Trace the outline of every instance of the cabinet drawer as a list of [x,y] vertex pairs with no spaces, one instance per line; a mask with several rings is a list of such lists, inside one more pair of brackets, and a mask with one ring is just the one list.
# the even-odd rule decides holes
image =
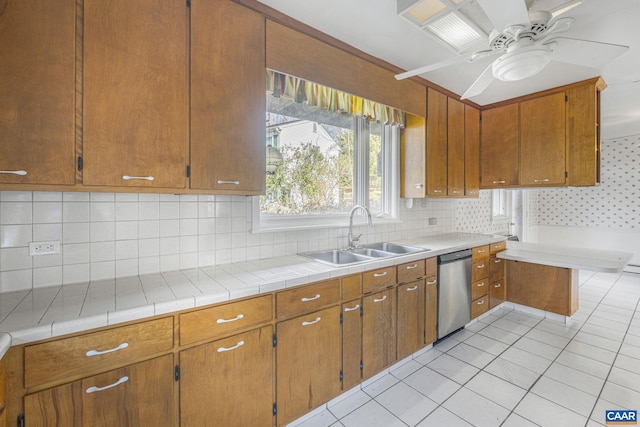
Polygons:
[[488,311],[489,307],[489,297],[490,296],[486,295],[482,297],[477,299],[476,299],[471,302],[471,319],[473,319],[484,313]]
[[339,279],[333,280],[280,292],[276,293],[276,309],[278,318],[300,315],[311,312],[317,309],[340,301],[341,292]]
[[489,279],[491,283],[504,278],[505,272],[505,264],[504,260],[492,256],[489,261]]
[[506,241],[500,241],[502,242],[492,243],[490,246],[490,254],[494,254],[498,252],[503,251],[506,249]]
[[481,260],[477,262],[472,262],[472,276],[471,280],[474,282],[488,277],[489,269],[489,265],[488,260]]
[[233,331],[270,321],[273,313],[272,303],[273,297],[269,294],[246,300],[222,305],[201,310],[180,314],[179,318],[180,326],[180,345],[183,345],[207,339],[220,337]]
[[173,317],[160,319],[88,334],[27,346],[24,350],[25,387],[29,388],[40,384],[86,376],[109,370],[124,365],[133,363],[146,356],[165,351],[170,351],[173,346]]
[[425,260],[421,260],[417,261],[403,264],[397,266],[397,283],[409,283],[419,279],[425,277]]
[[426,262],[426,276],[428,277],[437,275],[437,257],[433,257],[425,260]]
[[396,284],[396,267],[390,267],[381,269],[369,271],[363,273],[363,293],[365,294],[390,287]]
[[489,294],[489,283],[487,278],[471,283],[471,299],[474,300],[485,295]]
[[490,249],[489,245],[483,245],[485,246],[481,246],[472,248],[472,260],[475,261],[488,258],[490,253]]
[[491,284],[489,288],[489,295],[490,305],[489,303],[491,309],[497,306],[506,300],[506,289],[505,282],[502,280],[499,281]]

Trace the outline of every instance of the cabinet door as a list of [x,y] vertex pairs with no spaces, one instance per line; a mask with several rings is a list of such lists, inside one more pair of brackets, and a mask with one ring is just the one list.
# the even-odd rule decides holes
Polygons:
[[397,314],[397,359],[400,360],[409,356],[424,346],[425,326],[425,281],[421,280],[398,287]]
[[447,195],[447,96],[430,88],[429,87],[427,98],[427,129],[426,148],[427,180],[427,195],[430,196],[442,197]]
[[338,395],[341,390],[340,373],[341,361],[341,345],[340,306],[335,306],[277,324],[277,343],[276,352],[277,356],[276,391],[278,409],[277,424],[283,425],[301,416]]
[[426,279],[425,294],[425,344],[430,344],[436,341],[437,337],[437,276],[431,276]]
[[75,426],[79,427],[143,426],[155,427],[174,423],[174,376],[173,355],[168,355],[129,366],[82,380],[25,396],[25,420],[29,426]]
[[425,146],[426,138],[426,121],[423,117],[406,114],[405,128],[401,130],[400,152],[401,166],[401,197],[406,198],[424,198],[426,195],[426,150]]
[[480,177],[480,110],[465,104],[465,170],[464,174],[465,184],[465,196],[472,197],[479,197]]
[[392,364],[396,359],[396,288],[363,297],[363,379],[369,378]]
[[342,362],[343,380],[342,389],[347,390],[360,383],[361,379],[362,347],[362,333],[361,300],[357,299],[349,302],[342,305],[342,339],[343,343],[342,356]]
[[84,7],[83,125],[83,154],[84,160],[83,185],[182,188],[186,187],[187,119],[187,4],[180,0],[141,0],[132,2],[124,0],[85,0]]
[[19,0],[0,2],[0,126],[0,183],[57,184],[71,185],[75,183],[75,20],[76,0],[51,1],[47,0]]
[[273,363],[272,326],[265,327],[182,351],[180,355],[180,426],[227,426],[231,427],[260,426],[271,426],[273,422],[272,408],[273,402]]
[[448,129],[447,140],[447,196],[460,197],[465,196],[465,105],[459,101],[449,97],[447,100],[448,105],[447,110],[447,125]]
[[566,185],[573,186],[595,185],[600,182],[600,90],[604,89],[604,82],[599,79],[593,83],[572,88],[567,91],[569,108],[568,113],[568,153],[567,162],[568,174]]
[[518,185],[519,167],[519,104],[515,103],[482,111],[481,126],[482,130],[481,147],[481,188],[495,188]]
[[537,185],[564,185],[565,181],[566,137],[566,110],[565,91],[538,98],[520,102],[520,185],[528,186]]
[[191,188],[218,190],[236,193],[257,194],[264,192],[266,175],[266,122],[265,19],[259,14],[228,0],[193,0],[191,7]]

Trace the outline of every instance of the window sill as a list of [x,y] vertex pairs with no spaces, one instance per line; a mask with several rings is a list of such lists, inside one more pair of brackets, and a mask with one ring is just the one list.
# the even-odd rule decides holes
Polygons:
[[[262,219],[257,221],[258,223],[254,220],[250,233],[255,234],[288,231],[297,231],[312,230],[332,228],[348,228],[349,224],[349,218],[347,214],[346,216],[333,217],[301,218],[281,218],[266,220]],[[373,217],[373,225],[394,224],[403,222],[396,218],[388,217]],[[354,226],[366,226],[367,222],[361,217],[354,217]]]

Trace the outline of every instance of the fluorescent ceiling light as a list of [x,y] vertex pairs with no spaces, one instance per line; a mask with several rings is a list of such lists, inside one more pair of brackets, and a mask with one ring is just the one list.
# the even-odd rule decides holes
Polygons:
[[571,3],[570,3],[565,6],[558,9],[552,12],[552,18],[554,18],[569,11],[583,3],[583,0],[577,0]]
[[433,21],[425,27],[444,41],[455,48],[459,53],[485,40],[486,36],[482,35],[456,13],[451,12]]
[[420,26],[424,25],[428,20],[439,14],[447,8],[440,0],[421,0],[413,5],[405,11],[402,14],[417,25]]

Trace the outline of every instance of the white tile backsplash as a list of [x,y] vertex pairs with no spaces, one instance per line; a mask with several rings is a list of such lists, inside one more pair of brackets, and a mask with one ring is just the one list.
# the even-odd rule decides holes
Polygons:
[[[346,244],[347,227],[251,234],[251,197],[235,196],[149,194],[29,192],[1,191],[0,196],[0,250],[4,251],[0,265],[0,292],[23,289],[50,284],[65,284],[225,264],[235,262],[291,255],[301,252],[342,247]],[[484,193],[478,200],[449,200],[439,199],[417,200],[409,210],[402,199],[400,205],[400,223],[375,225],[373,231],[361,225],[354,232],[364,233],[363,241],[398,240],[459,230],[479,232],[491,231],[484,217],[490,206],[490,198]],[[45,240],[61,240],[61,254],[46,260],[28,256],[28,242]],[[428,218],[437,218],[437,225],[428,226]]]

